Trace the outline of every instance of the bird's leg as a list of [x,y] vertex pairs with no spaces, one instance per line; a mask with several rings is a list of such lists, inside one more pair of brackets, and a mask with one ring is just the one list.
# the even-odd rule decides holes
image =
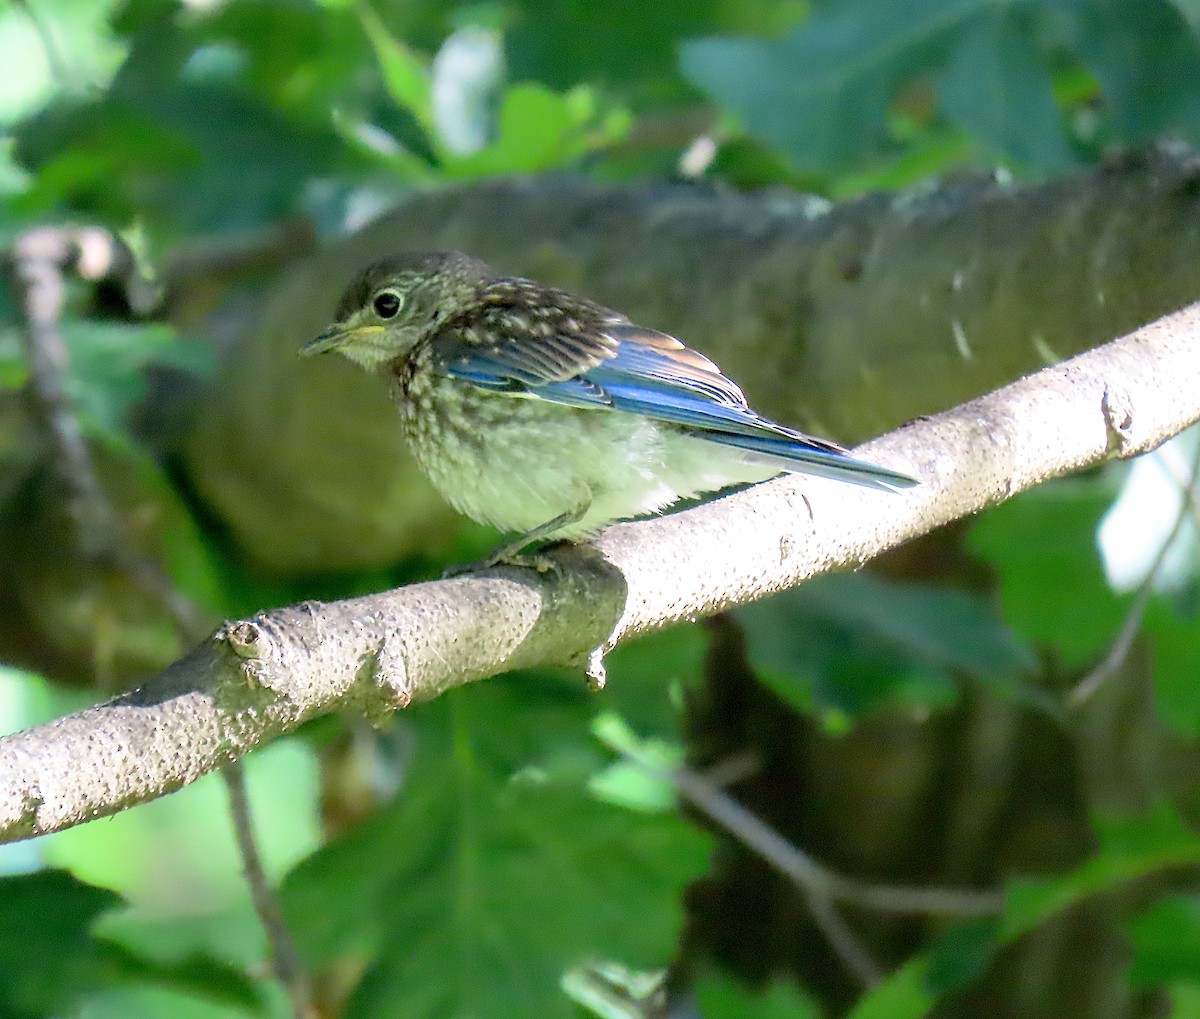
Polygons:
[[566,511],[510,541],[503,544],[490,556],[481,562],[467,566],[449,567],[442,576],[449,577],[479,569],[487,569],[501,564],[530,567],[541,573],[549,572],[555,569],[554,561],[537,552],[521,555],[521,550],[536,542],[540,542],[552,536],[555,532],[572,525],[583,519],[590,508],[592,500],[589,492],[586,498]]
[[557,531],[576,523],[584,517],[590,505],[589,501],[561,514],[506,543],[496,550],[487,561],[487,565],[492,566],[502,563],[510,563],[519,556],[521,550],[536,542],[540,542],[549,537]]

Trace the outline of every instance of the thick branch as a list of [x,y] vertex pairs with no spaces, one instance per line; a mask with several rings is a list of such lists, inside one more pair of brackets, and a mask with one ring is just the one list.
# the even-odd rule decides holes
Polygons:
[[557,575],[511,569],[418,585],[343,602],[301,604],[230,624],[136,692],[0,742],[0,832],[8,840],[53,831],[169,792],[319,713],[348,705],[375,714],[436,696],[448,688],[518,667],[586,662],[590,649],[783,590],[821,571],[857,565],[900,542],[1004,499],[1049,478],[1101,461],[1146,451],[1200,418],[1200,305],[1195,305],[1111,343],[933,418],[917,421],[863,448],[868,457],[913,473],[925,483],[913,492],[892,496],[789,476],[676,515],[607,529],[592,546],[559,552]]
[[403,249],[459,248],[496,266],[597,299],[646,326],[668,331],[716,360],[762,414],[808,432],[850,444],[983,394],[1015,378],[1098,345],[1188,303],[1200,293],[1200,160],[1188,152],[1158,150],[1043,184],[1017,184],[976,176],[828,204],[778,190],[741,194],[700,185],[603,184],[557,175],[484,181],[409,195],[395,210],[300,264],[257,302],[258,324],[229,346],[217,379],[182,432],[181,459],[192,487],[248,560],[273,574],[295,577],[386,567],[404,558],[448,549],[457,525],[407,454],[385,386],[349,364],[315,364],[296,358],[298,346],[326,326],[346,281],[374,257]]

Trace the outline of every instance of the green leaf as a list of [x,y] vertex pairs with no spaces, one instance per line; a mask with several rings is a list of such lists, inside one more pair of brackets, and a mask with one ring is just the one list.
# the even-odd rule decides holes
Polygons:
[[90,932],[98,916],[122,904],[121,897],[113,892],[81,882],[65,871],[46,870],[28,874],[0,878],[0,971],[5,977],[0,983],[0,1015],[39,1016],[73,1013],[84,995],[104,983],[104,950]]
[[280,2],[276,0],[240,0],[232,4],[220,4],[188,10],[182,26],[192,44],[191,69],[196,74],[197,54],[230,51],[240,61],[236,77],[271,106],[286,111],[298,119],[324,119],[331,108],[355,104],[364,78],[360,70],[375,57],[362,21],[350,4]]
[[699,982],[696,991],[698,1013],[706,1019],[743,1019],[748,1016],[757,1019],[821,1019],[822,1013],[814,1000],[795,984],[779,982],[764,990],[751,990],[723,973],[707,973]]
[[1171,0],[1172,5],[1177,8],[1180,13],[1184,18],[1193,30],[1200,28],[1200,0]]
[[[1010,883],[1005,913],[1001,920],[983,920],[960,926],[942,935],[930,953],[916,957],[864,999],[852,1015],[857,1019],[868,1000],[880,995],[879,1008],[868,1015],[923,1015],[939,998],[960,988],[981,972],[997,950],[1085,898],[1159,871],[1200,862],[1200,837],[1185,826],[1173,808],[1164,803],[1146,815],[1130,817],[1097,816],[1093,821],[1098,843],[1097,853],[1071,871],[1043,878],[1016,880]],[[1191,955],[1176,950],[1200,919],[1194,899],[1187,897],[1153,909],[1135,927],[1135,972],[1142,981],[1186,978],[1196,973],[1200,937],[1191,943]]]
[[1129,145],[1148,141],[1164,133],[1181,133],[1193,139],[1200,136],[1200,45],[1180,12],[1166,0],[1138,0],[1137,4],[1116,0],[1064,0],[1055,8],[1063,13],[1068,44],[1100,83],[1105,108],[1116,140]]
[[1002,933],[1003,939],[1011,939],[1032,929],[1052,915],[1065,909],[1086,897],[1160,870],[1200,862],[1200,836],[1188,829],[1171,806],[1164,803],[1145,816],[1116,818],[1098,814],[1093,823],[1099,844],[1098,852],[1071,872],[1044,878],[1018,880],[1010,886]]
[[1148,990],[1170,983],[1185,982],[1200,984],[1200,897],[1193,895],[1181,895],[1164,899],[1156,903],[1132,923],[1129,936],[1133,947],[1133,959],[1129,972],[1129,981],[1133,987]]
[[813,696],[819,705],[851,712],[864,712],[884,699],[905,694],[925,704],[941,704],[954,697],[953,677],[961,673],[1038,705],[1048,706],[1038,692],[1017,680],[1035,664],[1032,656],[982,598],[966,592],[887,580],[865,573],[824,575],[790,591],[739,610],[738,615],[746,629],[751,661],[778,691],[805,710]]
[[594,92],[584,85],[560,95],[534,84],[513,85],[505,94],[499,111],[496,141],[478,152],[463,156],[444,156],[444,171],[452,178],[478,177],[501,173],[534,172],[570,165],[596,146],[614,141],[626,132],[629,122],[619,111],[602,115]]
[[918,0],[903,5],[876,0],[817,8],[806,21],[782,38],[766,40],[723,38],[697,40],[683,45],[680,62],[686,77],[737,116],[749,132],[782,148],[798,168],[822,172],[846,165],[881,148],[887,134],[887,111],[899,86],[915,74],[941,60],[972,17],[989,6],[982,0]]
[[[1072,871],[1043,878],[1014,880],[1010,885],[1004,918],[975,921],[944,933],[929,952],[914,957],[861,998],[848,1019],[915,1019],[926,1014],[944,995],[955,992],[980,973],[997,950],[1085,898],[1159,871],[1200,863],[1200,836],[1188,829],[1171,806],[1162,804],[1146,815],[1130,817],[1097,816],[1093,821],[1098,843],[1098,852]],[[1135,958],[1134,971],[1140,981],[1193,978],[1200,958],[1200,910],[1193,896],[1154,906],[1134,927]]]
[[[6,328],[0,318],[0,390],[17,390],[24,386],[28,377],[27,367],[18,334],[16,328]],[[5,293],[8,287],[0,288]]]
[[235,1008],[253,1014],[267,1014],[266,1003],[256,983],[241,969],[196,951],[177,959],[160,960],[148,958],[114,942],[106,941],[101,946],[103,961],[114,983],[148,985]]
[[387,89],[394,100],[417,120],[431,140],[436,137],[433,115],[430,74],[425,62],[393,35],[388,30],[367,0],[358,0],[355,7],[366,34],[375,52]]
[[1068,169],[1074,162],[1054,95],[1051,75],[1038,58],[1028,27],[1019,21],[1011,8],[991,10],[971,21],[955,45],[947,68],[939,81],[938,102],[949,118],[973,135],[988,155],[1001,155],[1046,175]]
[[986,512],[969,535],[969,545],[989,561],[1000,577],[1004,618],[1020,639],[1052,649],[1067,667],[1083,667],[1108,650],[1124,621],[1128,600],[1117,597],[1107,586],[1095,537],[1099,521],[1114,497],[1114,487],[1107,476],[1059,481],[1042,485]]
[[69,210],[120,228],[137,218],[152,236],[175,239],[181,231],[211,232],[236,229],[294,214],[312,179],[357,168],[331,125],[328,109],[319,117],[300,118],[272,107],[235,80],[192,81],[181,75],[189,41],[168,25],[154,42],[165,49],[180,48],[173,61],[132,66],[141,50],[135,50],[110,90],[95,97],[64,99],[14,127],[15,154],[20,164],[35,174],[31,185],[15,204],[27,213]]
[[182,340],[166,325],[129,325],[67,319],[61,326],[70,357],[69,369],[65,383],[68,397],[74,402],[87,431],[101,438],[125,436],[127,414],[131,406],[146,395],[145,371],[152,366],[171,367],[194,374],[208,374],[214,365],[211,348],[205,344]]
[[931,1009],[936,1000],[927,987],[926,979],[929,965],[927,958],[919,956],[910,960],[862,996],[848,1015],[847,1019],[919,1019]]
[[1173,603],[1163,596],[1153,596],[1149,602],[1143,621],[1143,632],[1152,642],[1152,673],[1154,682],[1156,715],[1178,733],[1193,740],[1200,739],[1200,684],[1196,681],[1200,673],[1200,612]]
[[603,713],[592,723],[592,731],[598,740],[616,753],[626,755],[631,759],[620,759],[594,775],[588,783],[589,791],[599,799],[628,809],[655,812],[674,810],[677,802],[674,788],[666,776],[670,771],[683,763],[685,754],[681,746],[654,739],[640,739],[623,719],[613,713]]
[[1171,1010],[1166,1015],[1166,1019],[1200,1019],[1200,983],[1190,982],[1181,982],[1171,986]]
[[[122,49],[107,22],[116,3],[111,0],[60,0],[53,4],[24,8],[17,4],[6,4],[0,7],[0,66],[6,69],[0,79],[0,123],[8,124],[34,110],[57,91],[77,89],[105,81],[120,61]],[[45,38],[53,39],[56,61],[47,59]]]
[[589,706],[581,686],[527,675],[453,691],[420,710],[406,785],[396,800],[356,831],[302,863],[284,884],[284,902],[291,925],[310,962],[322,963],[351,954],[370,962],[347,1010],[351,1019],[402,1014],[413,1019],[475,1015],[567,1017],[572,1011],[558,984],[567,969],[596,958],[614,958],[635,969],[658,969],[670,962],[680,922],[679,899],[684,886],[703,866],[706,841],[672,814],[632,812],[587,797],[586,775],[561,763],[579,759]]
[[[652,777],[642,768],[628,762],[618,761],[596,774],[588,784],[589,791],[598,799],[626,809],[657,813],[674,810],[678,804],[674,790],[668,782]],[[682,759],[682,749],[679,754]]]
[[669,3],[647,4],[641,0],[609,0],[602,4],[581,0],[557,0],[553,4],[533,0],[518,0],[503,7],[516,13],[508,37],[508,57],[517,80],[535,80],[554,89],[567,89],[582,81],[592,81],[610,90],[631,93],[643,92],[659,103],[683,93],[675,68],[677,47],[683,40],[703,34],[726,32],[775,33],[785,30],[805,8],[804,0],[673,0]]
[[938,936],[928,955],[926,983],[932,994],[939,999],[962,988],[983,973],[999,947],[1000,919],[990,917],[956,925]]

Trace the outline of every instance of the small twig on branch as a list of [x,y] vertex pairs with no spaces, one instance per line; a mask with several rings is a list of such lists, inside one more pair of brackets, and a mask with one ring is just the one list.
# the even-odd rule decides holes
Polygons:
[[[732,758],[715,766],[702,775],[685,768],[670,770],[655,767],[652,762],[630,753],[627,747],[615,748],[627,757],[673,785],[687,800],[796,883],[818,928],[846,969],[865,990],[883,980],[884,970],[845,920],[828,888],[797,879],[793,871],[776,861],[795,857],[820,871],[824,869],[722,790],[714,778],[714,772],[722,777],[745,769],[746,757]],[[749,826],[740,824],[745,817],[756,823]]]
[[809,888],[800,888],[801,893],[817,926],[840,961],[864,990],[873,987],[882,981],[885,975],[882,967],[850,927],[832,899],[828,896]]
[[272,973],[288,994],[295,1019],[309,1019],[316,1014],[311,1004],[311,990],[297,950],[291,938],[271,883],[263,868],[254,831],[244,770],[239,762],[234,762],[221,770],[227,789],[236,840],[256,912],[265,931]]
[[[605,745],[661,781],[669,782],[684,799],[791,880],[807,903],[816,925],[849,973],[866,989],[876,984],[885,976],[882,968],[848,924],[837,906],[845,902],[878,912],[972,917],[999,913],[1004,906],[1002,894],[946,888],[927,888],[883,885],[857,881],[823,866],[713,782],[713,770],[703,774],[687,767],[665,767],[623,735],[606,732],[602,726],[597,736]],[[730,770],[718,765],[719,771],[745,771],[746,759],[742,755]]]
[[[726,770],[724,763],[704,773],[685,767],[667,768],[626,740],[609,737],[602,731],[598,736],[605,745],[661,780],[669,782],[685,799],[792,880],[802,891],[814,893],[830,900],[849,903],[875,912],[963,917],[993,915],[1003,908],[1004,898],[999,892],[876,884],[852,879],[825,867],[724,791],[711,776]],[[733,756],[731,772],[745,774],[745,756]]]
[[924,484],[901,495],[880,494],[791,475],[684,512],[609,528],[588,545],[553,551],[557,569],[546,574],[508,567],[339,602],[302,604],[230,623],[137,691],[33,730],[0,739],[0,840],[51,832],[165,794],[324,712],[355,707],[376,716],[503,671],[550,664],[580,666],[598,648],[792,587],[817,573],[858,565],[885,550],[1053,478],[1106,460],[1145,452],[1200,419],[1200,305],[1193,305],[1121,338],[949,411],[913,423],[860,449],[864,457],[916,475]]
[[842,916],[837,903],[844,902],[877,912],[969,917],[997,914],[1003,909],[1004,897],[999,893],[943,888],[928,888],[884,885],[858,881],[828,869],[723,790],[713,775],[745,773],[747,762],[744,754],[703,774],[686,767],[665,767],[628,740],[608,737],[602,730],[598,736],[608,747],[662,781],[668,782],[691,804],[791,880],[802,894],[819,929],[844,966],[865,989],[876,985],[885,973]]
[[846,902],[875,912],[963,917],[972,917],[996,914],[1003,908],[1003,895],[999,892],[887,885],[858,881],[825,867],[725,792],[691,769],[683,768],[666,771],[639,757],[638,764],[660,772],[687,800],[788,877],[803,891],[837,902]]

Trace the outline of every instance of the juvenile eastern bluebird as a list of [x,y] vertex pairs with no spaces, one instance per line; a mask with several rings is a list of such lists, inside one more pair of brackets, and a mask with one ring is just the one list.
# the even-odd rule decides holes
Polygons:
[[888,491],[917,484],[904,474],[854,458],[837,445],[776,424],[752,411],[740,389],[710,360],[669,335],[633,324],[625,316],[585,299],[524,279],[501,276],[482,262],[458,253],[399,254],[374,262],[355,278],[341,298],[334,324],[302,349],[306,355],[335,350],[364,367],[391,377],[405,432],[421,469],[458,512],[521,537],[503,547],[490,562],[498,562],[539,539],[581,539],[612,522],[661,510],[681,499],[736,484],[762,481],[786,471],[812,474]]

